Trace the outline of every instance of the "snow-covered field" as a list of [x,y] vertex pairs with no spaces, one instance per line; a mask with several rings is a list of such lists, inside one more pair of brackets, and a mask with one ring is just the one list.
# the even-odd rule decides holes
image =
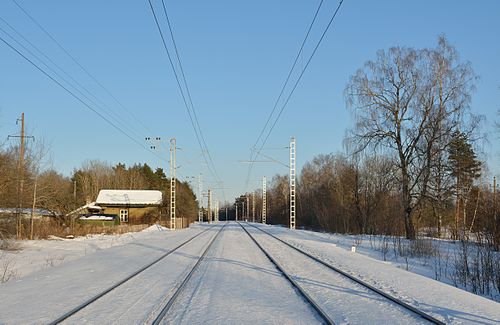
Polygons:
[[[0,266],[6,261],[15,274],[9,281],[0,285],[0,324],[42,324],[47,323],[122,279],[208,227],[205,223],[181,230],[171,231],[154,226],[141,232],[114,236],[100,235],[82,238],[21,242],[21,250],[4,252]],[[189,324],[253,323],[260,324],[312,324],[321,322],[318,317],[236,223],[230,223],[221,233],[208,253],[206,259],[193,275],[186,288],[167,315],[166,322]],[[390,294],[447,323],[460,324],[500,324],[500,303],[434,280],[433,270],[417,260],[391,259],[388,252],[382,253],[370,239],[290,230],[280,227],[257,225],[264,229]],[[127,324],[148,323],[194,264],[210,240],[221,226],[216,226],[153,266],[67,320],[68,323],[104,323]],[[286,249],[256,229],[250,230],[255,237],[283,267],[302,283],[337,323],[365,324],[396,323],[420,323],[423,319],[415,318],[343,280],[312,264],[302,257]],[[356,253],[351,252],[352,244],[358,244]]]

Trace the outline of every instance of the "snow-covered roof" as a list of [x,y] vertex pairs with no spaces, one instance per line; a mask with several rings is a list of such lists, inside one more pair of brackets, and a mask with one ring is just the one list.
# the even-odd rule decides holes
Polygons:
[[157,205],[161,204],[162,200],[162,192],[155,190],[100,190],[97,198],[95,203],[105,205]]

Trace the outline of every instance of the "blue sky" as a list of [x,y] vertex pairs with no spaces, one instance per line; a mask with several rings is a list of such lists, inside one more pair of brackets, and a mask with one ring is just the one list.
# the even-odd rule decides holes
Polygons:
[[[438,35],[444,33],[459,52],[462,60],[469,61],[480,78],[472,100],[472,111],[485,116],[484,131],[491,134],[484,150],[492,174],[500,174],[498,135],[493,134],[492,123],[500,106],[500,41],[500,2],[493,0],[476,2],[466,1],[363,1],[345,0],[337,17],[268,141],[266,154],[287,163],[288,153],[286,147],[291,136],[297,137],[297,157],[298,169],[316,154],[343,151],[342,141],[346,130],[353,125],[342,92],[350,76],[379,50],[398,45],[419,48],[435,46]],[[199,121],[219,174],[226,188],[225,195],[228,200],[244,191],[248,165],[239,162],[249,158],[250,151],[275,101],[319,2],[302,0],[270,1],[266,0],[244,1],[166,1],[181,57]],[[133,114],[126,112],[86,75],[9,0],[0,1],[0,17],[14,27],[93,94],[110,107],[113,116],[120,116],[116,124],[132,137],[147,146],[143,136],[176,137],[180,150],[178,154],[179,176],[184,179],[203,173],[206,186],[218,187],[201,158],[201,153],[146,0],[128,1],[110,1],[16,0],[37,20]],[[0,140],[19,131],[15,119],[25,111],[28,132],[48,143],[54,168],[67,175],[88,159],[98,159],[112,163],[147,163],[154,167],[167,167],[167,162],[147,151],[113,128],[51,81],[6,46],[0,42]],[[327,0],[324,4],[299,64],[301,68],[339,2]],[[266,163],[255,165],[250,181],[250,189],[259,187],[261,177],[288,172],[284,166]],[[157,155],[167,156],[167,142],[158,150]],[[1,19],[0,27],[12,33]]]

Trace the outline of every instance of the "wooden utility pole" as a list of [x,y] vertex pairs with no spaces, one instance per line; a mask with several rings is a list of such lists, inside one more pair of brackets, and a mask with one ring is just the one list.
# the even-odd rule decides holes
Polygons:
[[18,169],[18,173],[17,196],[18,204],[16,216],[16,238],[20,240],[22,233],[22,223],[21,219],[23,202],[22,201],[24,190],[24,166],[25,144],[25,139],[28,138],[34,139],[34,136],[25,136],[25,122],[24,111],[19,119],[17,119],[16,124],[21,123],[21,131],[20,135],[9,135],[7,139],[14,138],[20,138],[19,156]]
[[24,172],[23,174],[24,166],[24,161],[25,141],[24,136],[25,138],[25,128],[24,111],[21,118],[21,127],[20,144],[19,167],[19,181],[18,204],[19,212],[18,210],[17,231],[17,238],[20,239],[22,230],[22,223],[21,219],[22,211],[22,200],[24,185]]

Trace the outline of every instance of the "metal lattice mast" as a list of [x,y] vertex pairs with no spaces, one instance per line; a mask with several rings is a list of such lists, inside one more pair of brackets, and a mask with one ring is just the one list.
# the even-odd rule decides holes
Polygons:
[[201,181],[202,183],[201,177],[201,173],[198,178],[198,209],[198,222],[201,223],[202,221],[202,207],[203,203],[202,192],[202,186]]
[[265,175],[263,178],[262,189],[262,223],[265,224],[266,224],[267,203],[267,196],[266,187],[267,183]]
[[174,230],[176,229],[176,216],[175,212],[176,208],[176,171],[175,173],[176,165],[176,139],[171,137],[170,142],[170,174],[171,178],[170,195],[170,215],[171,219],[170,224],[170,228]]
[[214,216],[215,222],[218,222],[219,220],[219,203],[220,202],[216,201],[215,206]]
[[208,212],[207,210],[208,214],[207,215],[208,219],[208,223],[211,223],[212,218],[211,213],[211,189],[208,189],[208,207],[207,205]]
[[256,191],[252,192],[252,222],[255,222],[255,192]]
[[246,221],[248,221],[250,216],[250,203],[249,201],[250,199],[247,193],[246,198]]
[[295,189],[296,183],[296,142],[294,137],[292,137],[290,143],[290,173],[289,177],[290,193],[290,229],[295,229],[296,227],[296,187]]

